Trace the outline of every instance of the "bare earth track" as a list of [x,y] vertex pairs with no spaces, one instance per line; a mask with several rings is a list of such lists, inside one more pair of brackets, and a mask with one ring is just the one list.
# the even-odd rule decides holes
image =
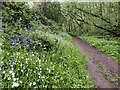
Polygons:
[[117,82],[114,83],[109,80],[104,74],[102,74],[100,69],[98,66],[102,67],[101,68],[102,69],[106,68],[110,73],[113,77],[117,74],[119,73],[118,64],[113,61],[115,60],[113,60],[105,54],[90,46],[89,44],[75,36],[71,36],[73,37],[73,41],[76,46],[80,49],[80,53],[86,55],[88,58],[88,71],[94,84],[97,88],[120,88],[119,83]]

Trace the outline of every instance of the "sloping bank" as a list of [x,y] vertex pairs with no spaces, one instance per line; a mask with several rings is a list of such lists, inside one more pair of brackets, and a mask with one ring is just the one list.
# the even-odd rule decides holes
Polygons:
[[[1,71],[2,75],[1,84],[0,84],[2,88],[5,87],[9,88],[14,87],[19,87],[17,88],[24,87],[33,87],[40,88],[44,87],[53,88],[69,88],[67,87],[76,88],[89,88],[93,87],[93,85],[90,80],[89,76],[86,69],[87,61],[86,57],[80,55],[79,50],[72,44],[72,40],[70,36],[66,33],[52,34],[48,32],[45,33],[39,30],[37,31],[32,31],[32,32],[28,34],[27,38],[30,38],[24,40],[15,47],[9,50],[10,49],[3,47],[5,48],[1,51],[4,57],[1,58],[2,69]],[[6,40],[3,42],[6,43],[10,41]],[[9,48],[9,44],[4,44],[8,45]]]
[[103,37],[105,36],[101,37],[89,36],[80,36],[80,38],[84,40],[90,44],[90,45],[94,47],[100,51],[104,52],[105,53],[109,56],[114,60],[116,61],[114,62],[120,63],[120,58],[119,60],[120,57],[119,52],[119,48],[120,44],[119,46],[119,40],[118,42],[119,38],[111,37]]

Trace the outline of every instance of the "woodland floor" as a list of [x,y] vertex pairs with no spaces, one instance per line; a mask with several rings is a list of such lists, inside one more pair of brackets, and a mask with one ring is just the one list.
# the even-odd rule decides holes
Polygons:
[[119,80],[113,81],[112,82],[112,78],[115,79],[119,79],[115,76],[119,74],[118,64],[116,63],[109,57],[105,54],[99,51],[93,47],[89,45],[89,44],[75,36],[73,36],[73,41],[76,46],[80,49],[80,53],[87,56],[88,60],[88,71],[95,86],[95,87],[100,88],[118,88],[118,87],[120,88],[119,84],[120,85],[120,83],[117,81]]

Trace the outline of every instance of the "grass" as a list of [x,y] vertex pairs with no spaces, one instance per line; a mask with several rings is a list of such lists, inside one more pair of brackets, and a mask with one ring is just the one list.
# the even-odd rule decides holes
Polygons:
[[119,43],[117,39],[115,38],[106,38],[91,36],[80,36],[80,38],[84,40],[90,44],[92,46],[96,48],[100,51],[104,52],[105,53],[118,63],[120,62],[119,59],[120,61],[119,56],[120,56],[119,53]]
[[114,74],[109,71],[106,67],[99,62],[99,60],[95,59],[95,62],[97,66],[100,70],[101,73],[105,76],[106,76],[107,79],[113,83],[117,83],[119,78],[120,78],[118,75],[119,74]]

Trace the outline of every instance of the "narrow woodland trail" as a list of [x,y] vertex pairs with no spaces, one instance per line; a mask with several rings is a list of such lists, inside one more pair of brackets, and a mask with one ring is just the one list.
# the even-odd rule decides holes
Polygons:
[[[118,75],[118,64],[116,63],[109,57],[105,54],[99,51],[92,47],[84,41],[75,36],[71,36],[73,37],[73,41],[76,46],[80,49],[80,53],[86,55],[88,58],[88,71],[94,84],[97,88],[119,88],[118,78],[115,76]],[[117,80],[113,82],[112,79],[112,78],[114,79],[118,79]]]

